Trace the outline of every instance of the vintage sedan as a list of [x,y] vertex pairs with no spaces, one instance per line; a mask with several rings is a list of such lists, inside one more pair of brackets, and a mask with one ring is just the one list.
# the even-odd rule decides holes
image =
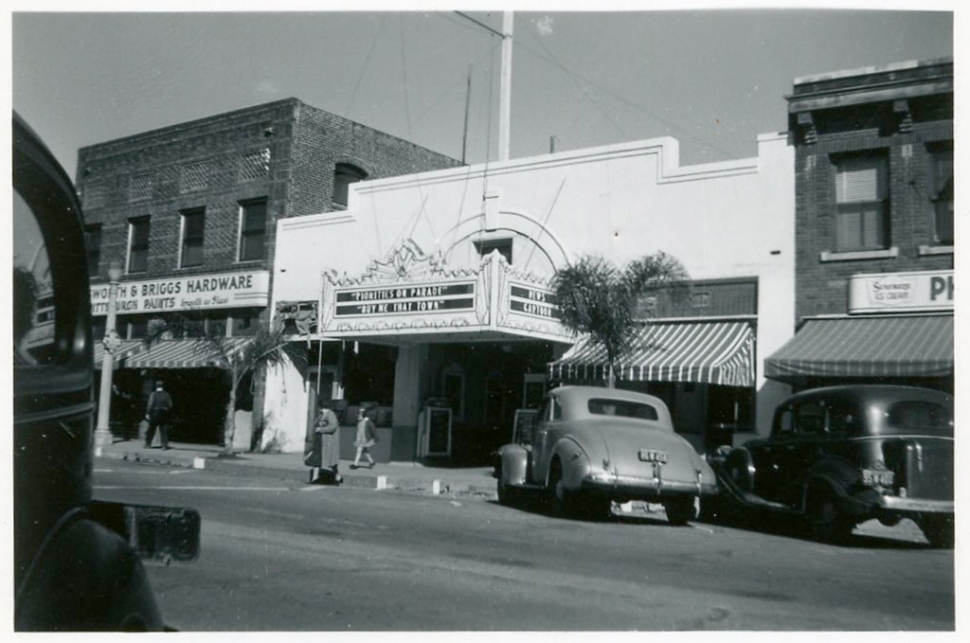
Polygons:
[[916,522],[934,547],[952,547],[954,536],[954,481],[953,398],[944,392],[912,387],[881,385],[844,385],[804,391],[789,398],[775,410],[771,435],[732,449],[723,449],[712,461],[719,478],[722,495],[718,500],[721,513],[748,516],[770,512],[802,520],[816,539],[836,543],[847,538],[856,524],[875,518],[891,527],[906,517]]
[[495,467],[499,501],[507,505],[524,491],[538,491],[546,495],[555,514],[566,516],[605,517],[610,514],[612,502],[638,500],[662,504],[671,524],[682,525],[696,518],[695,500],[701,496],[714,496],[717,492],[715,475],[707,463],[684,438],[675,433],[668,408],[661,399],[642,393],[598,387],[564,386],[549,391],[529,431],[516,436],[515,442],[501,447]]

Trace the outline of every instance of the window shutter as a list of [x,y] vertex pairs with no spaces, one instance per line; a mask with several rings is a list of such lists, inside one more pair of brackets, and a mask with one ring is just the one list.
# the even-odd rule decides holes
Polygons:
[[860,157],[839,161],[836,178],[836,198],[838,203],[853,203],[882,201],[887,197],[886,164],[884,158],[874,157]]

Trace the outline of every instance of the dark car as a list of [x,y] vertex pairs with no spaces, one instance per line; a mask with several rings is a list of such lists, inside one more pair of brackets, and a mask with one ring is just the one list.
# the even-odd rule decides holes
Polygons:
[[720,509],[767,511],[804,519],[816,540],[838,542],[847,539],[855,525],[874,518],[891,527],[905,517],[914,520],[934,547],[952,547],[954,538],[954,456],[953,397],[940,391],[913,387],[882,385],[847,385],[808,390],[790,397],[776,409],[770,437],[754,440],[734,449],[722,449],[713,460],[721,484]]
[[13,121],[13,377],[14,388],[13,460],[15,630],[25,631],[165,630],[140,557],[190,561],[198,555],[200,518],[192,509],[132,505],[95,501],[92,489],[93,367],[87,262],[79,204],[69,178],[32,130],[15,115]]
[[528,435],[499,449],[495,473],[500,503],[507,504],[521,491],[533,490],[545,493],[556,513],[568,516],[604,517],[609,515],[612,503],[641,500],[662,504],[671,524],[682,525],[696,517],[695,502],[700,496],[711,496],[717,493],[715,476],[709,466],[687,441],[675,433],[667,406],[658,398],[642,393],[599,387],[565,386],[554,389],[548,393]]

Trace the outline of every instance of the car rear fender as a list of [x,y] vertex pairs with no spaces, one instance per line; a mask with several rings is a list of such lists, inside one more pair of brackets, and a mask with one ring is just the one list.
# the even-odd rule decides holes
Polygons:
[[845,462],[835,458],[829,458],[820,461],[811,469],[806,477],[803,487],[802,510],[807,509],[812,494],[824,492],[830,493],[846,503],[851,500],[850,490],[858,481],[860,477],[858,469]]
[[503,484],[516,486],[525,484],[527,479],[529,452],[526,447],[516,444],[503,445],[499,450],[500,467],[499,478]]
[[732,448],[722,459],[714,463],[717,470],[719,481],[726,487],[736,493],[753,493],[755,489],[756,471],[753,458],[749,450],[743,447]]
[[546,473],[546,485],[549,486],[549,475],[556,461],[560,462],[563,485],[566,489],[573,490],[579,489],[584,478],[588,476],[591,470],[590,460],[586,452],[577,441],[571,438],[563,438],[555,445],[550,462],[550,469]]

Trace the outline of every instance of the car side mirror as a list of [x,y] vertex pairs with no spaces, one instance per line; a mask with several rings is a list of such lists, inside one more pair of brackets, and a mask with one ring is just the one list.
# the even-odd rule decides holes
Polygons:
[[198,558],[200,548],[201,518],[199,512],[190,508],[129,504],[95,501],[90,506],[91,517],[104,526],[118,534],[145,560],[158,560],[168,562],[190,562]]

